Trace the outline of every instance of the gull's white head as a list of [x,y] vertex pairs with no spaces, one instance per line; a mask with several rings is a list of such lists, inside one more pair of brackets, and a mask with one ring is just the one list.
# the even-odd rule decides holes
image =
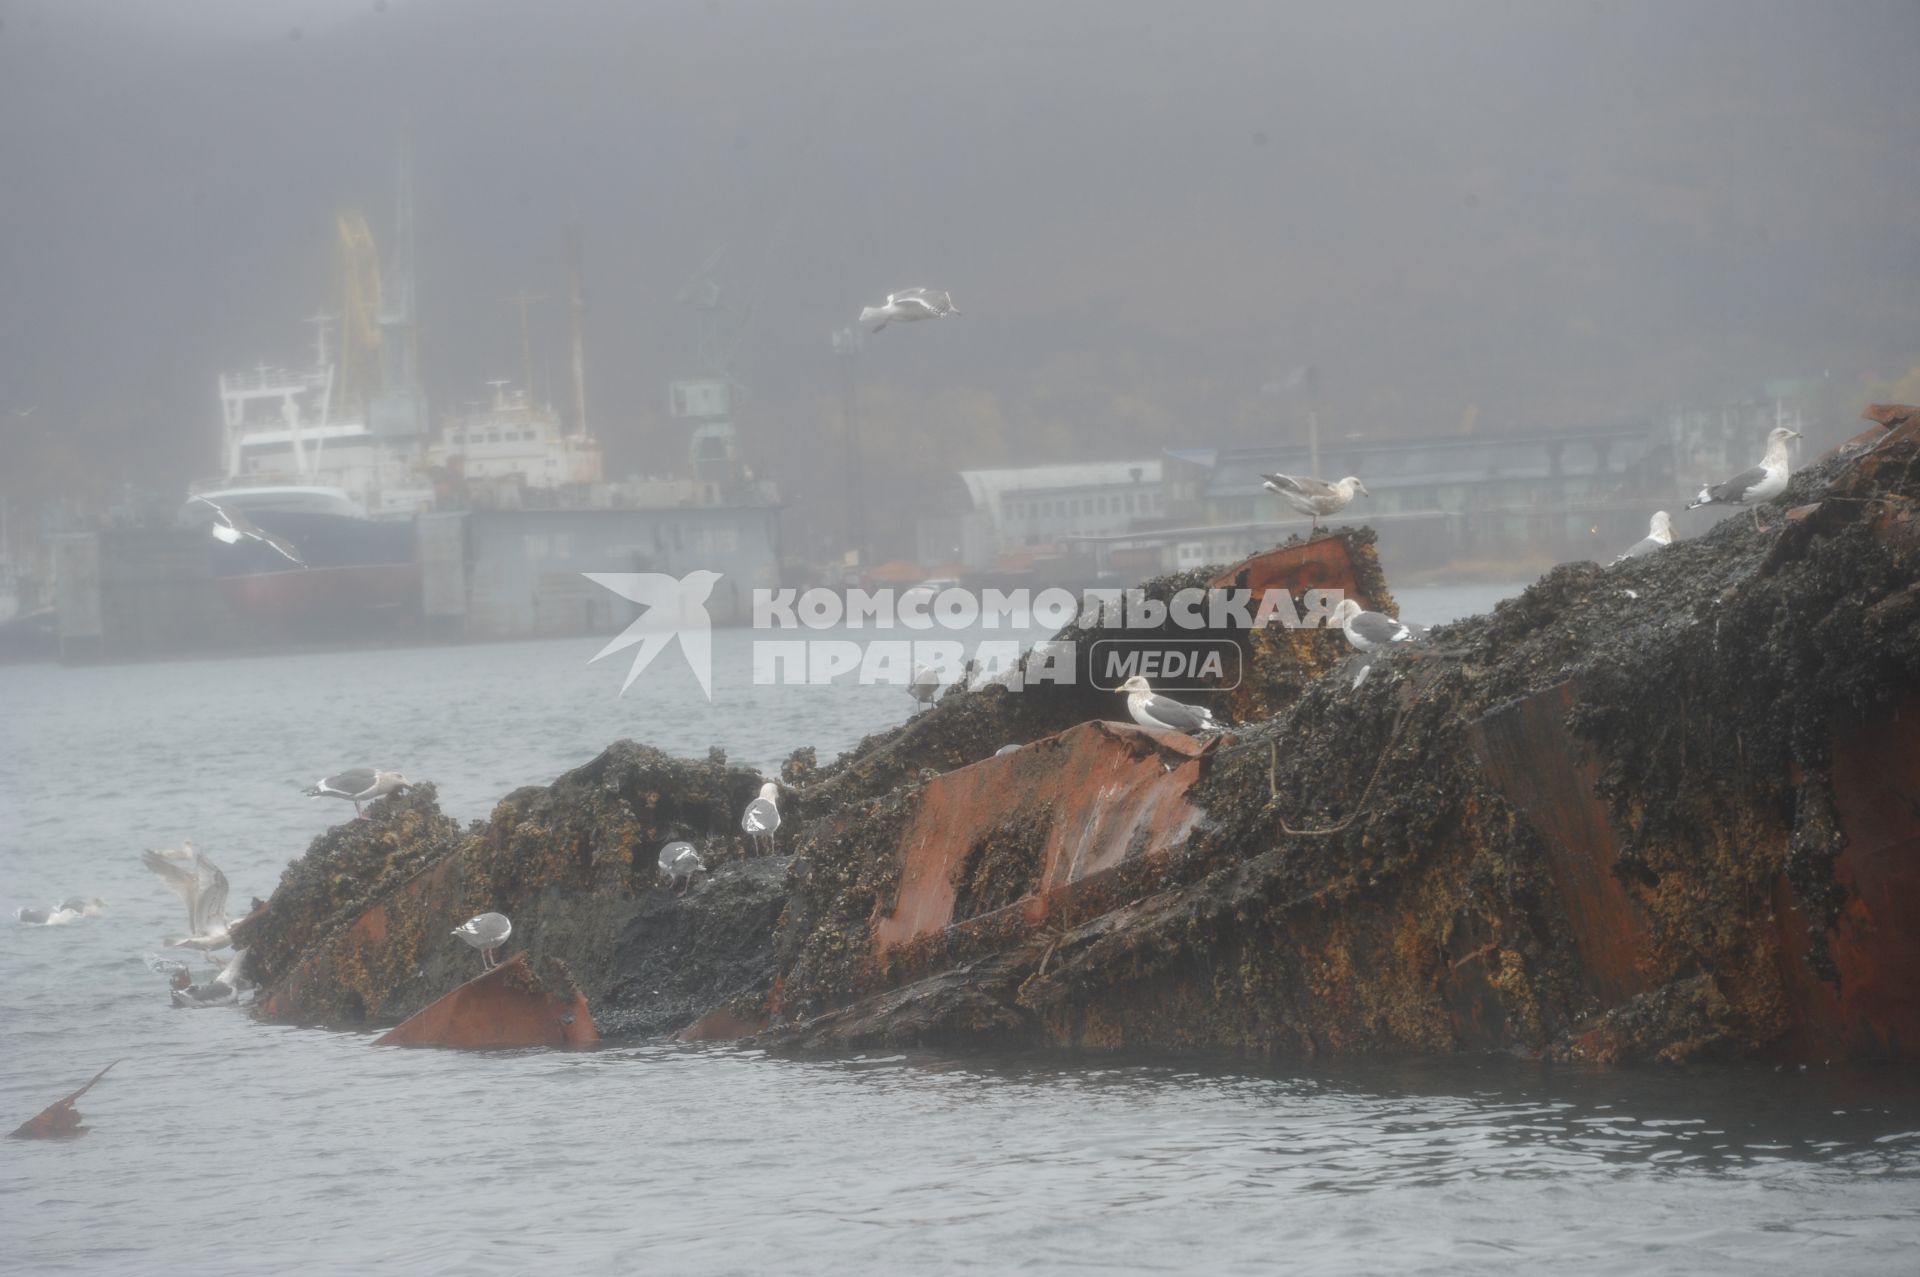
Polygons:
[[1361,614],[1365,610],[1356,599],[1349,598],[1343,598],[1334,609],[1331,615],[1332,622],[1336,624],[1343,624],[1348,620]]
[[1370,492],[1359,478],[1355,476],[1348,476],[1339,483],[1348,490],[1350,496],[1354,493],[1370,496]]
[[777,802],[779,786],[777,782],[767,781],[761,787],[759,793],[760,798],[770,802]]
[[1657,539],[1670,541],[1672,536],[1671,519],[1667,511],[1657,511],[1651,516],[1649,536]]
[[1788,440],[1803,438],[1799,432],[1783,426],[1777,426],[1768,433],[1768,445],[1770,449],[1783,448]]
[[1115,689],[1120,692],[1146,694],[1152,691],[1147,679],[1139,674],[1130,677]]

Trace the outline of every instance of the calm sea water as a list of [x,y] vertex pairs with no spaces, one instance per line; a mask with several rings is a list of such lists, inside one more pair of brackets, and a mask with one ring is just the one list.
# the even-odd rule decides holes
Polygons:
[[[514,786],[546,781],[623,734],[693,755],[723,743],[736,761],[769,767],[802,742],[833,752],[910,708],[898,687],[751,688],[747,633],[719,633],[712,707],[674,657],[618,698],[623,661],[586,666],[598,643],[573,641],[72,669],[0,667],[0,907],[49,903],[74,892],[108,899],[106,916],[59,929],[0,923],[0,1129],[24,1120],[116,1057],[123,1061],[80,1105],[94,1131],[67,1144],[0,1141],[0,1267],[9,1272],[919,1272],[1469,1272],[1563,1266],[1582,1272],[1913,1272],[1920,1233],[1920,1086],[1910,1072],[1746,1069],[1605,1074],[1472,1059],[1291,1075],[1171,1059],[961,1060],[916,1056],[797,1063],[724,1048],[618,1047],[580,1054],[372,1051],[365,1035],[265,1026],[232,1011],[176,1012],[142,958],[181,926],[179,903],[138,865],[138,849],[191,837],[228,872],[237,904],[271,891],[282,865],[346,808],[308,802],[298,790],[332,768],[377,762],[437,781],[447,810],[474,819]],[[1498,595],[1406,591],[1408,617],[1436,623]]]

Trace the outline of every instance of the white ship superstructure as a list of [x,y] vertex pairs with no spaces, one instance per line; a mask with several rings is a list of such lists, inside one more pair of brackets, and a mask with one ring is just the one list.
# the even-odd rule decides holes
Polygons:
[[220,375],[225,473],[220,486],[338,488],[372,515],[408,514],[433,507],[433,489],[419,474],[420,437],[412,431],[375,434],[364,417],[338,419],[332,413],[335,367],[325,359],[324,329],[317,364],[303,371],[261,365],[246,373]]
[[[496,380],[488,403],[450,421],[429,454],[429,464],[457,472],[472,492],[492,491],[503,497],[511,488],[551,489],[597,485],[603,481],[602,458],[599,442],[590,434],[565,429],[553,409],[534,406],[528,393]],[[495,505],[512,503],[495,499]]]

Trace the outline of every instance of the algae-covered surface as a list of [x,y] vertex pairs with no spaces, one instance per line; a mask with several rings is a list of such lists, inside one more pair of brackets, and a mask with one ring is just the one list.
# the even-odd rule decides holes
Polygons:
[[[1612,567],[1567,563],[1497,608],[1378,663],[1359,687],[1338,671],[1349,651],[1337,630],[1239,634],[1246,676],[1236,689],[1185,696],[1231,722],[1185,796],[1203,815],[1179,836],[1039,900],[1040,858],[1065,795],[1022,793],[1018,818],[952,828],[954,923],[895,951],[875,945],[875,928],[900,891],[904,837],[930,786],[997,753],[1126,710],[1089,681],[950,689],[927,711],[826,763],[802,748],[784,766],[778,856],[753,859],[736,819],[763,779],[720,759],[678,760],[626,741],[548,787],[520,790],[465,832],[438,816],[428,788],[392,800],[316,841],[251,928],[257,969],[270,983],[309,963],[308,1012],[397,1015],[455,975],[458,956],[407,941],[396,956],[353,938],[372,904],[383,903],[390,934],[408,936],[407,911],[501,908],[529,947],[565,959],[607,1033],[658,1034],[719,1006],[774,1022],[762,1041],[795,1048],[920,1043],[1224,1048],[1286,1059],[1484,1049],[1617,1061],[1765,1054],[1808,1039],[1810,1015],[1847,1014],[1831,939],[1850,898],[1831,767],[1835,737],[1911,706],[1920,683],[1920,561],[1913,514],[1920,464],[1910,432],[1801,470],[1760,531],[1742,514],[1659,553]],[[658,885],[652,854],[676,837],[693,842],[714,872],[682,896]],[[1362,597],[1391,609],[1366,530],[1342,530]],[[1162,577],[1144,588],[1152,599],[1208,584],[1218,571]],[[1059,635],[1085,652],[1092,634],[1076,624]]]

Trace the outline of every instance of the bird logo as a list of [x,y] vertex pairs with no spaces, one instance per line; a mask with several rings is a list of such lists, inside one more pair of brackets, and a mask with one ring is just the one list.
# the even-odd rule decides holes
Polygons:
[[680,579],[664,573],[582,573],[591,581],[644,608],[641,615],[591,659],[589,664],[636,644],[640,645],[620,690],[622,695],[661,652],[676,639],[707,699],[711,702],[711,622],[704,605],[723,574],[699,569]]

